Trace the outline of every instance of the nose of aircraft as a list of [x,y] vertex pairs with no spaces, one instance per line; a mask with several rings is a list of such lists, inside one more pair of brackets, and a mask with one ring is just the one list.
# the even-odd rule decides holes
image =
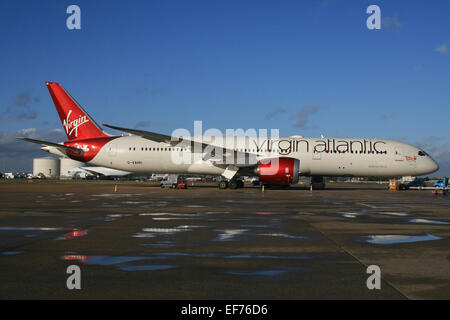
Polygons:
[[438,170],[439,170],[439,166],[436,161],[435,161],[430,157],[429,157],[426,162],[425,167],[426,168],[424,168],[427,174],[430,173],[432,173]]

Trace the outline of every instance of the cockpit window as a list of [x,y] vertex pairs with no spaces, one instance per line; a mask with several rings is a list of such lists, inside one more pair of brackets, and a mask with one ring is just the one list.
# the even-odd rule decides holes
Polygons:
[[418,152],[418,155],[421,156],[427,156],[429,155],[425,152],[421,150],[421,151]]

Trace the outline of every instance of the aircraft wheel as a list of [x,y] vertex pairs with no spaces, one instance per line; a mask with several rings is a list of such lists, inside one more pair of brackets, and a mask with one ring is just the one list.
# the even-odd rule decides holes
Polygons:
[[220,181],[218,185],[219,187],[219,189],[225,189],[229,186],[228,185],[227,181]]
[[229,188],[232,189],[237,189],[239,187],[238,183],[239,182],[235,180],[231,180],[229,183]]

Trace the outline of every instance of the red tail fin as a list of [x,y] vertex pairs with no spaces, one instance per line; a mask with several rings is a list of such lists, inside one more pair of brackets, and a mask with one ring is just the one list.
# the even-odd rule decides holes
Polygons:
[[69,140],[74,140],[104,137],[108,137],[95,122],[72,97],[67,92],[62,86],[57,83],[51,82],[46,82],[46,84],[54,103],[64,128]]

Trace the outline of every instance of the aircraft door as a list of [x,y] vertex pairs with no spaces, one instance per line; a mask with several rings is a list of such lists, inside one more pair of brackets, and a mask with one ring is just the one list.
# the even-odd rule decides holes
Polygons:
[[401,148],[396,147],[395,150],[395,160],[398,161],[404,161],[404,158],[403,153]]
[[109,157],[115,157],[116,155],[117,147],[117,143],[111,143],[107,148],[107,152]]

